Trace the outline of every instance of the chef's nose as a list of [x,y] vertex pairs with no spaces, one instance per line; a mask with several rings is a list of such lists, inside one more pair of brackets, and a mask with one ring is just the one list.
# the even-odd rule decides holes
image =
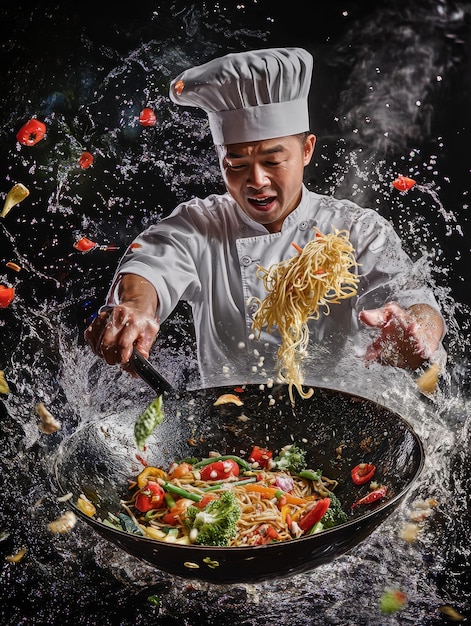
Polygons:
[[248,175],[247,185],[256,189],[259,189],[269,185],[270,184],[270,180],[264,167],[258,164],[255,164],[250,167]]

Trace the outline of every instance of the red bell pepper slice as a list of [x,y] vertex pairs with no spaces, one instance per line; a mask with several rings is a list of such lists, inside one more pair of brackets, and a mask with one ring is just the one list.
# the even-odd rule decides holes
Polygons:
[[351,473],[352,481],[357,485],[361,485],[371,480],[376,470],[376,466],[372,464],[368,463],[361,463],[352,468]]
[[86,151],[84,151],[81,155],[78,160],[78,163],[81,168],[86,169],[90,167],[93,163],[94,159],[94,157],[90,152]]
[[328,509],[330,505],[330,498],[326,497],[315,501],[313,506],[299,519],[298,525],[301,530],[305,532],[309,530],[316,524],[320,521]]
[[33,118],[20,128],[16,136],[18,142],[23,145],[28,146],[33,146],[43,139],[46,133],[46,125],[42,122],[34,118]]
[[407,191],[413,187],[417,183],[414,179],[400,175],[392,182],[393,187],[399,191]]
[[256,445],[255,445],[252,450],[249,457],[249,463],[257,463],[259,468],[266,468],[269,462],[273,455],[273,452],[265,448],[262,448]]
[[155,114],[153,110],[149,108],[144,108],[141,112],[139,118],[139,122],[141,125],[146,127],[151,126],[155,126],[157,119]]
[[15,295],[15,291],[13,287],[7,287],[3,285],[0,285],[0,308],[6,308],[10,305],[13,300]]
[[150,510],[161,508],[161,507],[165,502],[165,492],[158,482],[152,481],[148,481],[145,487],[141,490],[137,496],[134,504],[136,509],[144,513]]
[[239,466],[233,459],[227,459],[229,460],[217,461],[201,468],[200,475],[202,480],[222,480],[238,476],[239,474]]

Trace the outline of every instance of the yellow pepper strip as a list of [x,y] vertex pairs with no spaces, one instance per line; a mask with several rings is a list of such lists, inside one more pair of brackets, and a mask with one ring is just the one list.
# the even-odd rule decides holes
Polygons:
[[281,509],[281,522],[282,524],[286,524],[287,515],[289,514],[290,510],[290,506],[287,504],[285,504]]
[[163,480],[167,480],[167,475],[162,469],[151,466],[147,466],[140,473],[137,477],[137,484],[140,490],[147,485],[150,480],[155,481],[159,478],[162,478]]
[[247,491],[256,492],[260,493],[263,497],[267,499],[271,499],[279,496],[283,496],[286,500],[286,504],[292,504],[301,505],[306,504],[306,500],[275,488],[265,486],[258,483],[251,483],[243,486]]

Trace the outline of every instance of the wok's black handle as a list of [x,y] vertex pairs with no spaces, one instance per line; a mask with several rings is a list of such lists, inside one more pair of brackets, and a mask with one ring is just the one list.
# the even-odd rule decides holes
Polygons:
[[134,347],[131,360],[134,370],[158,395],[162,395],[164,393],[174,392],[176,390],[167,379],[159,373],[149,361]]

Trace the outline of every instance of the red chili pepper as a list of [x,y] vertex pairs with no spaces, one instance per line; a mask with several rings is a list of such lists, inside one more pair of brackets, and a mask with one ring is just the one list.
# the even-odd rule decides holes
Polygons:
[[46,133],[46,125],[42,122],[34,118],[29,120],[25,125],[21,127],[16,136],[18,142],[26,146],[33,146],[37,143],[43,139]]
[[87,252],[91,250],[97,246],[97,244],[89,239],[85,237],[83,237],[77,241],[73,244],[73,247],[81,252]]
[[237,463],[231,459],[219,461],[206,465],[200,469],[201,480],[222,480],[239,475],[239,467]]
[[149,108],[144,108],[141,112],[139,118],[139,123],[143,126],[155,126],[157,119],[155,114],[153,110]]
[[400,191],[406,191],[410,189],[416,184],[415,180],[405,176],[399,175],[393,182],[392,184],[394,188]]
[[300,529],[304,531],[310,530],[316,523],[320,521],[326,512],[330,505],[330,498],[323,498],[315,501],[313,506],[301,517],[298,523]]
[[7,287],[3,285],[0,285],[0,308],[5,308],[9,306],[13,300],[15,295],[15,291],[13,287]]
[[369,504],[378,500],[386,496],[387,492],[387,486],[380,486],[379,488],[372,491],[365,496],[353,503],[351,507],[352,509],[359,505],[364,505]]
[[81,168],[86,169],[90,167],[93,163],[94,159],[94,157],[90,152],[84,151],[79,158],[78,163]]
[[376,470],[375,465],[368,463],[361,463],[352,468],[351,473],[352,481],[357,485],[361,485],[371,480]]
[[135,508],[144,513],[150,510],[157,509],[161,507],[165,501],[165,492],[158,482],[149,481],[143,489],[137,496],[135,502]]
[[254,463],[258,463],[258,468],[263,468],[267,467],[268,463],[273,456],[273,452],[267,449],[259,447],[260,446],[255,445],[252,450],[249,457],[249,462]]

